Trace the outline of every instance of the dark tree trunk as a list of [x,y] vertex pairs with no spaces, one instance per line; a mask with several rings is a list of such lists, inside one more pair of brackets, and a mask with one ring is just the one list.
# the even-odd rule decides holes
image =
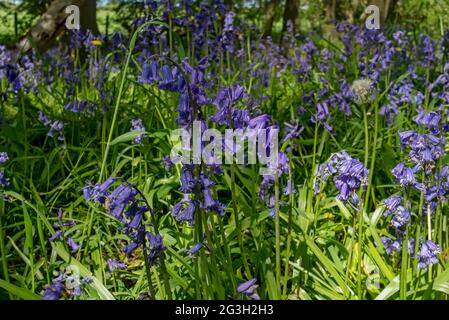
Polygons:
[[269,0],[265,7],[265,22],[263,36],[267,37],[272,35],[272,30],[274,19],[276,15],[276,9],[280,4],[280,0]]
[[233,6],[234,6],[233,0],[225,0],[224,2],[226,7],[230,10],[233,10]]
[[287,31],[288,33],[288,21],[292,21],[293,30],[292,30],[294,35],[295,34],[297,30],[297,21],[299,14],[299,10],[300,0],[286,0],[286,2],[283,17],[283,27],[282,32],[283,36]]
[[386,21],[389,20],[389,17],[394,10],[397,2],[397,0],[371,0],[371,4],[375,5],[379,8],[380,14],[380,21],[382,27]]
[[96,35],[100,34],[99,33],[97,22],[97,11],[96,0],[85,0],[81,6],[80,7],[80,19],[81,29],[85,31],[86,30],[90,30]]
[[22,52],[27,52],[34,48],[35,48],[40,52],[44,52],[49,49],[59,35],[65,31],[66,29],[65,25],[68,15],[65,11],[66,7],[70,5],[75,5],[79,7],[80,11],[80,24],[82,30],[91,30],[94,34],[98,34],[98,29],[96,19],[96,0],[53,0],[48,7],[46,11],[29,31],[17,44],[18,49]]
[[396,14],[396,9],[398,1],[399,0],[389,0],[388,3],[388,14],[385,19],[387,23],[393,23],[395,22]]

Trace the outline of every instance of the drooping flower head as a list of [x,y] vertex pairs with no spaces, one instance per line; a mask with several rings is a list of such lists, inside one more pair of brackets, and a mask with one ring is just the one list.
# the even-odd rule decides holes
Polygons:
[[260,298],[256,291],[256,290],[258,287],[257,283],[256,285],[257,279],[254,278],[250,280],[243,283],[239,284],[236,291],[240,294],[242,293],[254,300],[260,300]]

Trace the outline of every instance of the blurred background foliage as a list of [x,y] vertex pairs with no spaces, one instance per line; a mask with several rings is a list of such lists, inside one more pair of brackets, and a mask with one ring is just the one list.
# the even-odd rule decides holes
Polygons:
[[[372,3],[380,8],[382,24],[385,29],[402,29],[411,33],[422,32],[437,36],[442,34],[442,30],[449,27],[449,1],[445,0],[304,0],[226,0],[225,4],[236,12],[240,19],[251,23],[266,36],[272,36],[275,41],[282,41],[282,34],[287,32],[286,21],[295,20],[294,32],[299,35],[304,34],[315,34],[329,38],[333,37],[334,33],[332,21],[337,20],[360,24],[364,23],[366,16],[363,10]],[[0,0],[0,43],[12,45],[23,36],[45,11],[51,2],[61,0]],[[130,24],[135,17],[144,13],[144,0],[103,0],[97,2],[97,10],[96,17],[99,29],[103,33],[117,31],[128,33],[132,31]],[[209,0],[193,0],[194,5]],[[182,0],[173,0],[174,5],[182,3]],[[95,14],[94,11],[87,14]]]

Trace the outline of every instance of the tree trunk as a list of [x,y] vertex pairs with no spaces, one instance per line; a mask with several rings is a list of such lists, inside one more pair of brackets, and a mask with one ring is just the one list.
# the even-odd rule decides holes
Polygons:
[[226,7],[230,10],[233,10],[234,4],[233,5],[233,0],[225,0],[224,2]]
[[325,19],[323,23],[321,25],[321,32],[324,38],[328,40],[332,41],[337,38],[336,33],[334,22],[336,19],[336,9],[337,7],[336,0],[325,0],[324,3],[324,13]]
[[360,2],[359,0],[352,0],[350,4],[345,11],[346,20],[351,24],[353,24],[355,21],[355,17],[354,15],[357,10],[359,6]]
[[66,30],[65,24],[68,17],[68,15],[65,11],[66,7],[70,5],[75,5],[79,7],[80,11],[80,23],[82,31],[91,30],[94,34],[98,34],[98,29],[96,21],[96,0],[53,0],[48,7],[46,11],[37,22],[29,31],[17,44],[17,48],[24,53],[29,51],[33,48],[35,48],[40,52],[44,52],[49,49],[59,35]]
[[96,0],[85,0],[80,7],[80,20],[81,28],[83,31],[90,30],[93,34],[98,35],[99,33],[97,22],[97,11]]
[[263,36],[267,37],[272,35],[272,29],[274,20],[276,13],[276,9],[280,4],[280,0],[269,0],[265,7],[265,22]]
[[293,31],[292,29],[293,35],[296,33],[297,25],[297,21],[299,14],[299,10],[300,0],[286,0],[286,2],[283,17],[283,27],[282,32],[283,36],[287,31],[288,33],[288,21],[292,22]]
[[386,20],[387,20],[391,10],[395,7],[397,0],[371,0],[371,4],[375,5],[379,8],[380,14],[380,20],[381,26],[383,26]]
[[331,23],[336,17],[336,0],[326,0],[324,1],[325,7],[325,19],[327,23]]

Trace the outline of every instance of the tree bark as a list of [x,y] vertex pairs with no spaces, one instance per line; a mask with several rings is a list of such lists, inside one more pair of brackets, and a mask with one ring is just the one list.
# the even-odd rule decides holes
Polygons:
[[282,34],[284,35],[288,30],[288,21],[292,21],[293,30],[292,30],[294,35],[295,34],[297,29],[297,21],[299,14],[299,10],[300,0],[286,0],[286,2],[283,17],[283,25]]
[[65,23],[68,15],[65,11],[66,7],[70,5],[75,5],[79,7],[80,11],[80,23],[82,31],[91,30],[94,34],[98,34],[98,29],[96,19],[96,0],[53,0],[45,12],[38,21],[29,31],[17,44],[17,48],[24,54],[34,48],[40,52],[44,52],[49,49],[58,36],[66,30]]
[[97,15],[97,11],[96,0],[84,0],[80,7],[80,20],[81,28],[83,31],[90,30],[93,34],[98,35],[99,33],[96,16]]
[[280,0],[269,0],[265,7],[265,22],[263,34],[264,38],[272,35],[272,31],[274,19],[276,15],[276,9],[280,4]]
[[226,7],[230,10],[233,10],[234,5],[233,0],[225,0],[224,2]]
[[336,21],[336,9],[337,7],[336,0],[325,0],[324,3],[324,14],[325,18],[323,23],[321,25],[321,32],[324,38],[328,40],[332,40],[337,37],[336,36],[336,32],[334,22],[335,19]]
[[380,22],[382,26],[387,20],[391,12],[393,12],[396,5],[397,0],[371,0],[371,4],[375,5],[379,8],[380,14]]

